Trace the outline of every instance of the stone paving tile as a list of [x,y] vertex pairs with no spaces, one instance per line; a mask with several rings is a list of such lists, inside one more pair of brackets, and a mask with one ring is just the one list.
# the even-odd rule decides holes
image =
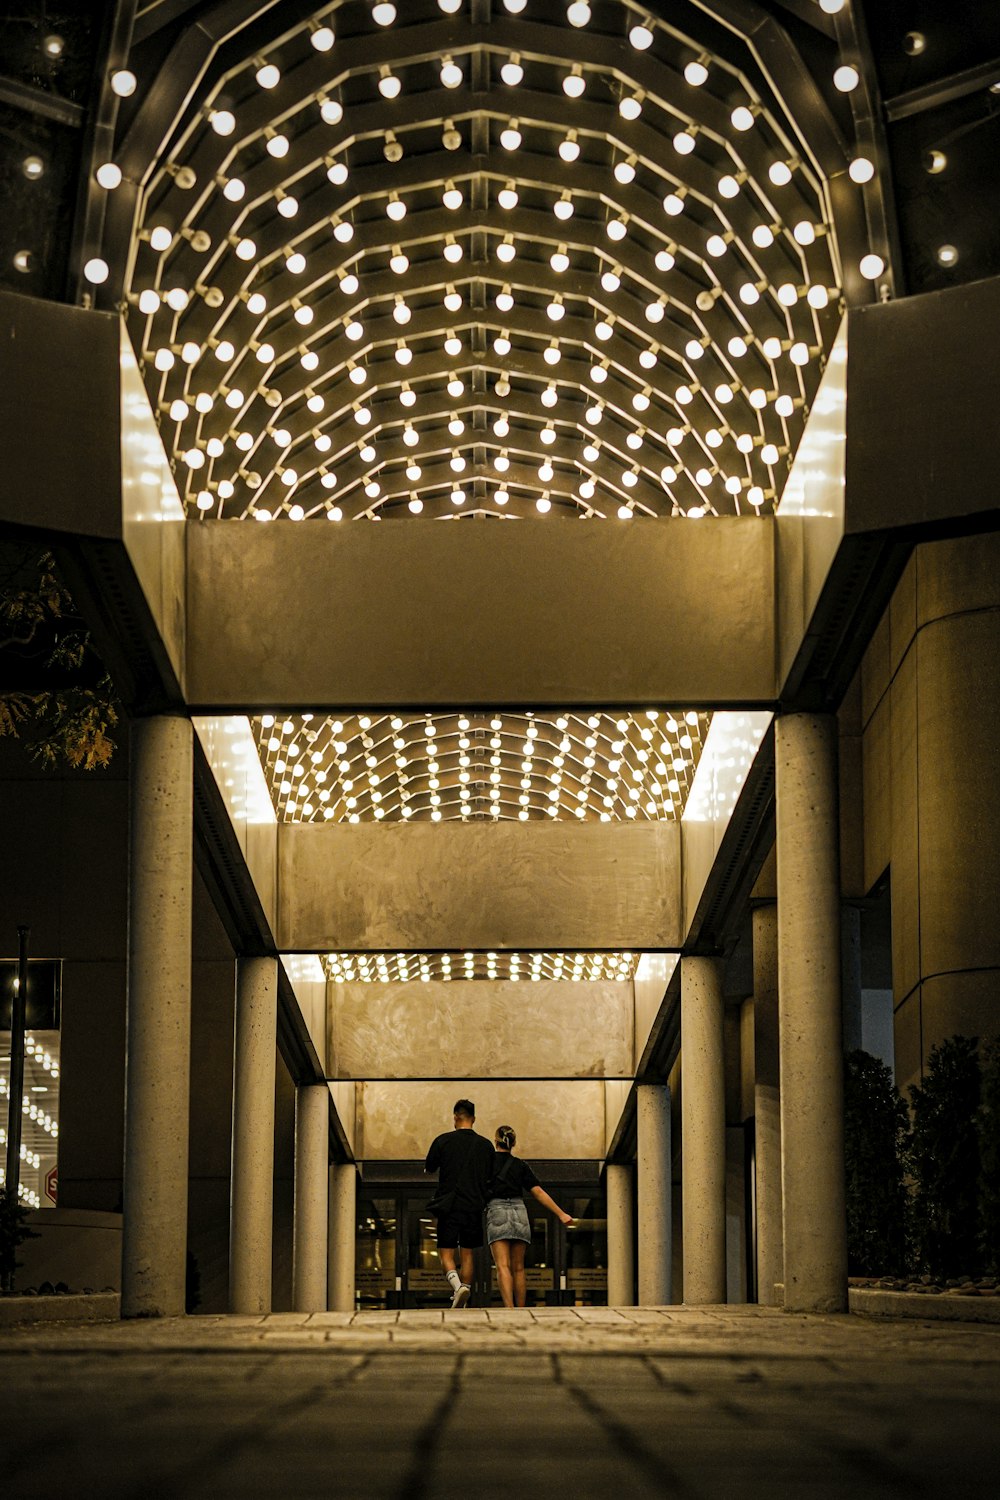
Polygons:
[[690,1500],[981,1500],[992,1493],[1000,1449],[1000,1335],[988,1327],[787,1316],[770,1309],[626,1309],[609,1321],[604,1310],[471,1310],[479,1314],[307,1315],[21,1329],[0,1338],[0,1432],[4,1432],[4,1486],[20,1500],[312,1500],[449,1500],[468,1491],[486,1500],[530,1500],[572,1487],[572,1500],[645,1500],[654,1495]]

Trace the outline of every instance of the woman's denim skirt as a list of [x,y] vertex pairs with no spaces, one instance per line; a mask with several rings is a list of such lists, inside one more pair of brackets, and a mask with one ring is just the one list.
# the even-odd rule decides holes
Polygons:
[[486,1208],[486,1236],[488,1245],[498,1241],[521,1241],[531,1244],[531,1231],[527,1213],[523,1200],[519,1197],[511,1199],[491,1199]]

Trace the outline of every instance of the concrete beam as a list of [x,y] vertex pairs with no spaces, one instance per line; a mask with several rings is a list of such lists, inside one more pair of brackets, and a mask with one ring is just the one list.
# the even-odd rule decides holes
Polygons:
[[680,824],[500,824],[455,823],[402,825],[278,825],[278,946],[283,951],[450,949],[677,949],[682,944]]
[[285,709],[673,704],[716,705],[771,701],[775,686],[773,525],[750,516],[692,524],[682,520],[640,521],[629,524],[520,521],[515,525],[393,523],[254,526],[236,521],[188,527],[189,705],[233,712]]

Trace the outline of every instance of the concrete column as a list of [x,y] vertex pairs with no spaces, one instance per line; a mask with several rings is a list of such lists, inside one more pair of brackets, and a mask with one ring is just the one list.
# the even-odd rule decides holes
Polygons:
[[328,1295],[328,1306],[330,1311],[353,1311],[355,1307],[356,1195],[357,1169],[354,1162],[331,1164],[329,1171]]
[[297,1086],[295,1108],[295,1163],[293,1261],[293,1310],[300,1312],[325,1311],[327,1306],[329,1119],[330,1094],[325,1084]]
[[160,716],[137,721],[131,726],[126,1052],[126,1094],[123,1208],[122,1317],[171,1316],[185,1313],[188,1167],[191,980],[193,764],[192,727],[188,719]]
[[635,1306],[635,1252],[633,1218],[634,1207],[633,1172],[631,1166],[608,1163],[605,1170],[606,1176],[608,1266],[608,1302],[610,1306]]
[[773,902],[755,907],[752,913],[754,1004],[754,1083],[757,1298],[760,1305],[773,1306],[780,1300],[774,1286],[783,1282],[783,1241],[781,1163],[780,1068],[778,1000],[777,909]]
[[653,1084],[637,1086],[637,1160],[636,1177],[638,1232],[638,1305],[643,1306],[662,1306],[671,1302],[672,1222],[671,1179],[672,1175],[671,1144],[670,1090],[665,1086]]
[[784,1305],[788,1310],[832,1312],[847,1310],[847,1274],[844,1159],[840,893],[837,787],[837,721],[832,715],[789,714],[778,717],[775,724],[781,1115],[784,1229]]
[[724,1011],[721,961],[714,958],[684,956],[681,961],[681,1106],[683,1281],[685,1305],[726,1303],[726,1165]]
[[271,1307],[274,1126],[274,1110],[278,963],[274,957],[241,958],[236,965],[236,983],[230,1244],[229,1311],[236,1313],[267,1313]]

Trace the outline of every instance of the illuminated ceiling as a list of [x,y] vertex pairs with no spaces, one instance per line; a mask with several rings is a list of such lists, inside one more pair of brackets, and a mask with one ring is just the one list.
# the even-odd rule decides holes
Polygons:
[[337,982],[361,983],[420,982],[461,980],[534,981],[538,980],[625,981],[633,980],[640,955],[634,953],[548,952],[487,952],[465,951],[449,953],[333,953],[324,956],[323,963],[327,978]]
[[[795,88],[820,122],[825,170],[809,137],[809,108],[792,117],[751,48],[695,5],[672,8],[670,25],[632,3],[571,4],[523,0],[411,0],[397,6],[347,0],[340,5],[274,7],[214,56],[188,94],[174,133],[136,198],[136,229],[125,279],[129,326],[188,512],[206,517],[381,518],[553,515],[611,517],[770,513],[780,493],[842,312],[841,233],[833,230],[829,172],[840,171],[838,219],[857,222],[871,162],[830,161],[828,122],[803,73]],[[869,254],[866,274],[879,275],[883,261]]]
[[703,712],[650,712],[615,715],[573,712],[556,715],[497,713],[372,716],[262,716],[251,721],[278,820],[335,822],[481,820],[663,821],[681,817],[712,716]]

